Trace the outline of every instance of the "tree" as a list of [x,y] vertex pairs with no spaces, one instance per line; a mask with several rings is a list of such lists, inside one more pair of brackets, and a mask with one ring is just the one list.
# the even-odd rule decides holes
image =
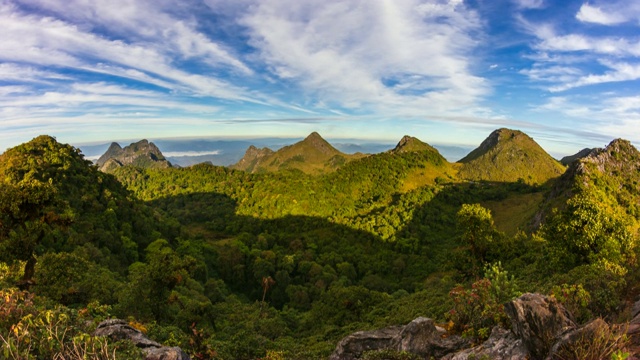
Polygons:
[[461,241],[469,247],[472,259],[472,272],[474,276],[479,275],[480,265],[486,261],[487,252],[489,251],[490,246],[498,241],[500,234],[495,227],[490,211],[479,204],[463,204],[457,215],[458,230],[462,232]]
[[56,198],[56,191],[50,182],[44,182],[34,179],[26,178],[16,184],[6,183],[0,183],[0,260],[6,262],[13,262],[17,260],[26,261],[24,272],[23,282],[29,283],[34,275],[37,253],[42,251],[43,240],[51,233],[53,227],[68,225],[71,220],[71,215],[60,211],[61,202]]

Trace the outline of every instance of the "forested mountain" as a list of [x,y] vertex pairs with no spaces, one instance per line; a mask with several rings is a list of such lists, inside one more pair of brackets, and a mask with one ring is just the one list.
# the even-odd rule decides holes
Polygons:
[[253,173],[264,172],[271,172],[290,169],[297,169],[310,174],[319,174],[329,172],[334,170],[351,160],[363,157],[363,154],[345,154],[336,149],[319,135],[317,132],[313,132],[303,140],[297,143],[282,148],[275,152],[267,148],[258,149],[253,146],[249,147],[243,158],[237,163],[231,166],[232,169],[242,170]]
[[123,148],[117,143],[112,143],[106,152],[96,162],[101,171],[107,172],[111,172],[122,166],[128,165],[145,168],[166,168],[172,166],[165,158],[157,146],[153,143],[143,139],[143,140],[131,144]]
[[[180,346],[196,359],[326,359],[342,336],[355,331],[407,323],[419,315],[434,318],[451,334],[463,334],[472,341],[485,340],[495,324],[506,324],[502,304],[523,292],[534,291],[554,295],[583,323],[600,315],[609,320],[624,319],[626,301],[637,293],[640,186],[640,153],[627,141],[619,140],[572,163],[565,175],[522,178],[528,173],[519,167],[508,168],[508,177],[483,179],[500,182],[468,181],[456,174],[459,166],[483,165],[488,156],[534,166],[524,159],[548,160],[525,134],[501,129],[460,165],[447,162],[434,148],[414,138],[404,137],[394,150],[351,160],[329,172],[307,174],[294,167],[254,173],[205,164],[184,168],[119,167],[110,174],[101,172],[76,149],[44,135],[0,155],[0,314],[0,337],[21,357],[54,358],[73,346],[97,346],[88,334],[102,318],[118,316],[162,343]],[[48,338],[44,324],[54,329],[66,329],[71,336],[58,341]],[[108,344],[116,358],[135,358],[123,344]],[[320,152],[324,145],[313,133],[307,145]],[[406,354],[385,354],[390,359],[405,359]],[[50,318],[65,319],[53,324],[45,322]]]
[[504,182],[523,181],[530,184],[541,184],[562,174],[565,168],[548,154],[529,136],[519,131],[502,128],[494,131],[474,150],[458,162],[462,163],[459,173],[460,178],[471,180],[499,181]]

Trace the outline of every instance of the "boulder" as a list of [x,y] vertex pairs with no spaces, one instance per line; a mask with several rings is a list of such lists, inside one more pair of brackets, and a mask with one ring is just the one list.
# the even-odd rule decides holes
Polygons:
[[530,353],[532,359],[544,359],[553,345],[560,336],[576,328],[576,324],[572,316],[556,299],[538,294],[527,293],[505,305],[505,311],[511,320],[512,326],[512,330],[516,337],[522,340],[523,344]]
[[602,318],[598,318],[579,328],[570,331],[561,336],[559,340],[552,346],[547,359],[564,359],[568,356],[574,357],[581,354],[575,352],[574,349],[581,348],[585,349],[591,347],[593,351],[612,347],[607,346],[610,341],[616,341],[613,337],[607,336],[612,333],[609,326]]
[[190,360],[190,357],[178,347],[166,347],[150,339],[140,331],[130,326],[126,321],[118,319],[109,319],[100,323],[93,334],[95,336],[105,336],[114,341],[127,340],[132,342],[136,347],[140,348],[145,355],[145,360]]
[[426,358],[434,357],[439,358],[445,355],[456,351],[469,345],[469,341],[458,336],[446,336],[446,331],[436,326],[432,319],[419,317],[405,326],[397,326],[385,328],[378,330],[357,332],[342,339],[329,359],[334,360],[352,360],[359,359],[366,351],[385,350],[404,351]]
[[432,319],[419,317],[403,327],[399,335],[394,339],[393,348],[398,351],[405,351],[426,358],[434,357],[439,358],[445,355],[456,351],[470,345],[469,341],[458,336],[447,336],[445,329],[437,327]]
[[395,340],[401,332],[403,327],[396,326],[370,331],[360,331],[349,335],[341,340],[332,354],[329,359],[332,360],[352,360],[359,359],[362,354],[367,351],[389,349],[393,347]]
[[495,326],[492,330],[490,337],[485,342],[478,346],[458,352],[454,354],[450,354],[442,358],[442,360],[460,360],[481,359],[485,358],[495,360],[517,360],[530,358],[530,354],[521,340],[516,338],[512,331]]

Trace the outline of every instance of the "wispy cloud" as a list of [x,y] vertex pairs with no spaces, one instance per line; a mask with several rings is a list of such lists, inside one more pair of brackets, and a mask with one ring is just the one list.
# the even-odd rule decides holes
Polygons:
[[518,8],[523,9],[537,9],[544,8],[546,5],[544,0],[512,0],[513,2]]
[[416,1],[412,0],[371,2],[367,1],[318,1],[296,2],[273,0],[247,2],[244,11],[236,7],[224,7],[217,1],[207,2],[217,11],[234,11],[250,37],[250,44],[258,50],[258,55],[277,78],[297,84],[308,94],[320,98],[324,102],[351,109],[366,107],[382,110],[391,108],[418,109],[432,108],[435,112],[474,108],[490,88],[486,80],[473,74],[471,67],[474,62],[473,49],[479,45],[478,38],[482,32],[482,24],[476,13],[457,0],[445,1]]

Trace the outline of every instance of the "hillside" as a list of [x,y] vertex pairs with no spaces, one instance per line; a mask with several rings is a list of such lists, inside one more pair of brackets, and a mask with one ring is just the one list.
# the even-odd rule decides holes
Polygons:
[[296,169],[309,174],[320,174],[334,171],[341,166],[350,161],[365,156],[361,154],[348,155],[343,153],[336,149],[319,135],[317,132],[313,132],[303,140],[297,143],[282,148],[275,152],[267,148],[259,149],[253,146],[249,147],[244,156],[239,162],[229,167],[233,169],[246,171],[251,173],[272,172],[288,169]]
[[123,148],[117,143],[112,143],[106,152],[97,160],[96,164],[102,172],[112,172],[117,168],[128,165],[144,168],[167,168],[172,166],[155,144],[144,139],[138,142],[133,143]]
[[461,179],[479,181],[511,182],[520,181],[530,184],[542,184],[551,179],[559,176],[565,171],[564,167],[547,153],[529,136],[519,131],[502,128],[494,131],[474,150],[458,162],[462,164],[458,174]]

